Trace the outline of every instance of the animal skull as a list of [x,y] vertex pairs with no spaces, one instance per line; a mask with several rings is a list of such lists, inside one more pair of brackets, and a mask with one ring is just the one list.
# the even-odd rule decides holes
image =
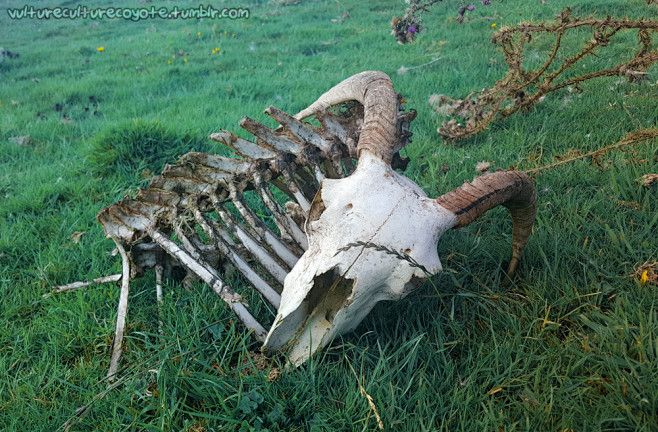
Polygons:
[[[351,99],[357,100],[366,106],[365,120],[357,150],[359,158],[357,170],[347,178],[324,180],[314,200],[305,226],[309,247],[286,278],[278,314],[264,344],[266,350],[283,350],[293,364],[301,364],[317,350],[327,345],[337,333],[353,331],[380,300],[398,300],[410,293],[427,274],[439,272],[442,268],[437,252],[437,241],[446,230],[469,223],[459,216],[473,207],[478,215],[494,204],[510,200],[516,202],[521,198],[521,215],[515,210],[515,259],[509,270],[513,271],[520,250],[526,243],[534,217],[536,197],[533,186],[522,173],[509,173],[484,177],[467,192],[464,188],[436,200],[428,198],[419,186],[395,171],[390,164],[395,149],[395,94],[389,78],[384,73],[364,72],[334,88],[308,109],[296,117],[304,117],[317,108]],[[389,251],[400,251],[410,259],[401,259]],[[500,180],[514,178],[512,183]]]
[[[489,209],[502,204],[511,211],[513,222],[513,256],[507,273],[513,273],[531,231],[536,209],[535,187],[525,174],[512,171],[490,172],[436,199],[428,198],[418,185],[394,170],[407,165],[397,152],[409,143],[409,124],[416,114],[400,110],[401,97],[394,92],[390,78],[382,72],[368,71],[352,76],[322,95],[316,102],[293,117],[271,106],[265,111],[282,125],[274,131],[246,117],[239,124],[258,138],[256,144],[224,131],[211,137],[233,148],[241,158],[229,158],[198,153],[184,155],[178,165],[169,165],[147,190],[142,190],[135,199],[126,198],[98,213],[108,237],[114,239],[122,256],[123,274],[114,353],[119,352],[129,289],[129,279],[152,267],[160,278],[163,267],[179,265],[210,285],[263,344],[263,350],[284,352],[292,364],[299,365],[339,334],[353,331],[378,301],[402,299],[428,275],[442,270],[437,251],[437,241],[446,230],[467,225]],[[232,290],[221,270],[221,263],[236,268],[245,280],[278,310],[269,333],[249,312],[243,298]],[[253,192],[271,213],[279,234],[262,222],[244,196]],[[344,115],[333,114],[329,108],[352,100],[361,103]],[[272,194],[273,185],[291,198],[284,212]],[[322,125],[321,129],[301,120],[313,115]],[[202,231],[212,242],[203,241],[197,232]],[[119,355],[113,355],[113,366],[115,371]]]
[[[369,152],[362,152],[356,171],[350,177],[338,180],[325,179],[311,209],[311,216],[305,224],[310,246],[286,278],[278,315],[265,343],[265,349],[276,350],[285,349],[291,362],[298,364],[306,360],[311,353],[329,343],[336,333],[345,333],[353,330],[379,301],[401,299],[412,290],[417,281],[426,277],[420,265],[432,274],[442,269],[437,253],[438,238],[456,223],[456,216],[427,197],[417,185],[393,170],[391,166]],[[413,259],[420,267],[387,252],[383,248],[404,253]]]

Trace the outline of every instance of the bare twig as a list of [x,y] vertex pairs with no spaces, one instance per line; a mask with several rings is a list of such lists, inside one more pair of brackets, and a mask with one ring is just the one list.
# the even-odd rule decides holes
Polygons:
[[401,75],[411,70],[418,69],[432,64],[442,59],[442,57],[435,57],[430,61],[420,65],[410,67],[402,66],[398,69],[397,73]]
[[102,284],[102,283],[115,282],[121,280],[123,274],[114,274],[112,275],[106,276],[93,279],[90,281],[80,281],[60,286],[53,287],[51,292],[47,293],[42,296],[43,298],[47,298],[55,294],[63,292],[71,291],[86,287],[91,285],[95,283]]
[[130,259],[125,249],[119,240],[113,239],[122,258],[122,284],[117,314],[117,320],[115,330],[115,335],[110,365],[107,376],[109,383],[113,383],[122,352],[122,344],[124,333],[127,311],[130,286]]

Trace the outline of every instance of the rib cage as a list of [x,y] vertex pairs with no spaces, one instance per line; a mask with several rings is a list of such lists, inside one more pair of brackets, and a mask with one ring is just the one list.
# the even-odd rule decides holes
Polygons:
[[[246,116],[238,124],[257,138],[254,143],[226,131],[213,134],[211,138],[231,148],[239,156],[234,158],[200,153],[189,153],[181,157],[177,164],[167,165],[161,175],[153,179],[148,189],[141,189],[134,199],[126,198],[102,210],[98,216],[107,236],[114,239],[119,248],[127,251],[131,278],[140,277],[145,270],[181,266],[211,286],[262,343],[268,331],[249,313],[242,297],[228,286],[220,263],[227,264],[241,273],[245,280],[277,309],[285,277],[307,247],[303,225],[320,182],[324,177],[337,178],[348,176],[354,169],[357,145],[363,120],[363,107],[355,102],[343,106],[344,112],[334,112],[324,109],[314,114],[322,127],[303,122],[272,106],[264,111],[281,125],[274,130]],[[397,148],[402,148],[410,142],[409,124],[416,116],[415,110],[403,114],[400,105],[402,98],[398,94]],[[270,213],[277,230],[273,230],[263,222],[247,198],[252,193]],[[283,209],[275,197],[271,185],[291,199]],[[396,152],[392,167],[404,169],[408,160],[403,160]],[[210,241],[204,242],[199,231]]]

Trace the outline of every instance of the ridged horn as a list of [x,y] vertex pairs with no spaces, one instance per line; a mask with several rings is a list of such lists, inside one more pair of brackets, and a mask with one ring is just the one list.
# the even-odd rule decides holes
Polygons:
[[304,119],[320,111],[344,102],[355,100],[361,103],[364,107],[364,120],[357,148],[357,158],[365,149],[390,164],[393,159],[397,117],[397,97],[391,80],[387,74],[377,71],[365,71],[348,78],[335,86],[325,93],[314,103],[294,116],[298,120]]
[[460,228],[469,224],[489,210],[499,205],[503,205],[510,211],[513,222],[513,255],[507,273],[511,276],[514,272],[519,261],[521,252],[528,241],[535,218],[537,205],[537,197],[534,184],[525,173],[517,171],[500,171],[492,173],[488,173],[476,178],[470,183],[466,182],[460,187],[437,198],[436,202],[443,207],[454,213],[457,219],[457,223],[453,228]]

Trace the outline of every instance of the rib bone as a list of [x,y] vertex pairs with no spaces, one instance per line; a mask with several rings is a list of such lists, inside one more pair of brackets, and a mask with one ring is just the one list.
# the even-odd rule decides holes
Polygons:
[[226,284],[219,278],[215,276],[215,272],[210,271],[177,245],[160,231],[152,229],[148,231],[149,236],[161,246],[166,251],[173,256],[182,264],[197,275],[212,288],[215,293],[226,302],[240,320],[248,329],[253,330],[257,340],[264,341],[267,332],[264,328],[245,307],[242,297],[237,294]]
[[251,284],[268,302],[278,309],[280,302],[280,295],[269,285],[246,263],[244,259],[226,245],[214,228],[207,222],[197,207],[194,211],[196,221],[201,226],[204,231],[215,243],[222,254],[226,256]]

